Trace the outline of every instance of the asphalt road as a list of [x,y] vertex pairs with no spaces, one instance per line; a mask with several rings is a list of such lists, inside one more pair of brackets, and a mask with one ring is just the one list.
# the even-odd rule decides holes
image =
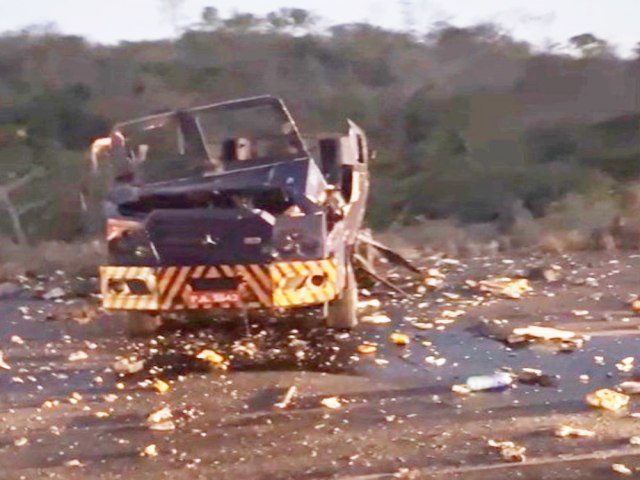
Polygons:
[[[80,314],[62,315],[61,310],[74,312],[84,300],[35,301],[27,291],[17,298],[0,300],[0,346],[10,370],[0,369],[0,479],[65,478],[311,479],[316,478],[363,479],[418,478],[441,479],[596,479],[625,477],[611,469],[614,463],[640,469],[640,449],[628,441],[640,432],[640,401],[632,397],[629,407],[616,413],[587,406],[585,394],[634,378],[635,368],[625,373],[615,368],[622,358],[639,354],[640,318],[629,309],[630,295],[640,293],[640,255],[621,253],[463,259],[458,263],[423,258],[424,267],[436,267],[445,276],[439,290],[419,288],[399,271],[396,281],[413,294],[409,299],[374,289],[370,297],[378,299],[392,322],[378,325],[366,323],[350,335],[315,329],[313,323],[234,322],[195,326],[167,325],[149,336],[131,337],[121,319],[102,315],[85,322]],[[558,282],[532,281],[533,291],[518,300],[491,297],[465,285],[465,280],[526,274],[532,266],[559,265],[562,278]],[[450,390],[470,375],[491,373],[504,367],[518,373],[523,367],[537,368],[554,378],[549,387],[517,383],[505,390],[461,395]],[[516,349],[497,339],[516,327],[535,323],[568,329],[591,336],[581,348],[564,353],[551,343],[531,343]],[[509,441],[526,448],[524,462],[508,462],[487,441]],[[114,362],[123,356],[145,361],[141,372],[122,376],[114,372]],[[553,430],[562,424],[593,430],[594,436],[586,438],[556,438]],[[167,406],[173,415],[162,430],[153,430],[147,415]],[[212,349],[225,357],[227,370],[195,358],[204,349]],[[408,346],[396,346],[388,336],[397,331],[410,335]],[[297,390],[289,407],[280,409],[275,406],[293,385]],[[360,354],[356,349],[366,341],[377,345],[376,353]],[[329,409],[322,400],[336,396],[340,408]],[[165,382],[170,390],[159,394],[157,380]],[[59,279],[46,283],[46,289],[56,285]]]

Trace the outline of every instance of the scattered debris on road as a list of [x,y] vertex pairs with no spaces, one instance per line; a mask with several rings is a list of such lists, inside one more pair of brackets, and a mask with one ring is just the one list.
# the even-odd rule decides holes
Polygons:
[[284,396],[281,401],[277,402],[274,406],[280,409],[284,409],[289,407],[297,394],[297,386],[290,386],[287,390]]
[[56,287],[43,294],[42,297],[45,300],[54,300],[63,298],[66,294],[66,293],[64,289],[60,287]]
[[559,425],[554,431],[554,436],[562,438],[586,438],[595,436],[595,432],[586,429],[578,428],[573,427],[568,425]]
[[625,373],[629,373],[634,370],[634,366],[635,358],[630,356],[621,360],[615,365],[617,370],[620,372]]
[[538,341],[544,341],[557,342],[562,346],[568,348],[577,349],[582,347],[587,337],[581,336],[572,331],[559,329],[551,327],[547,327],[534,325],[513,329],[512,333],[507,338],[507,344],[515,344]]
[[112,368],[115,372],[122,375],[127,375],[134,374],[143,370],[145,364],[144,360],[139,360],[135,358],[125,358],[127,357],[118,359],[114,363]]
[[525,367],[520,370],[517,375],[517,378],[520,383],[531,385],[538,385],[544,387],[549,387],[557,385],[557,377],[553,375],[545,374],[539,369],[529,368]]
[[468,377],[464,385],[472,392],[503,389],[511,385],[514,379],[511,374],[504,372],[497,372],[490,375],[481,375]]
[[618,389],[623,393],[629,395],[640,394],[640,381],[625,381],[618,385]]
[[357,347],[357,352],[360,354],[366,355],[376,353],[378,349],[376,343],[366,342]]
[[289,407],[293,401],[293,400],[298,393],[298,387],[294,385],[289,387],[280,401],[274,405],[274,407],[282,409]]
[[69,354],[68,359],[69,361],[73,362],[78,361],[85,360],[89,358],[89,356],[86,352],[82,351],[77,351]]
[[526,447],[517,444],[511,441],[501,441],[489,440],[488,443],[489,446],[497,449],[504,460],[510,462],[524,462],[526,459],[525,452],[526,454]]
[[154,457],[158,456],[159,453],[156,445],[154,444],[150,444],[145,447],[142,451],[140,455],[144,457]]
[[4,356],[2,351],[0,351],[0,369],[9,370],[11,370],[11,366],[4,360]]
[[390,336],[390,338],[391,342],[398,346],[404,346],[408,345],[411,341],[411,337],[408,334],[400,332],[393,332]]
[[14,446],[19,447],[21,447],[27,445],[29,442],[27,438],[25,437],[21,437],[13,441]]
[[628,405],[630,398],[628,395],[608,389],[601,389],[591,393],[586,396],[586,402],[590,405],[597,408],[601,408],[612,411],[618,411],[624,408]]
[[176,429],[175,424],[173,420],[173,414],[171,410],[168,406],[163,407],[152,411],[147,417],[147,424],[151,430],[160,431],[170,431]]
[[338,409],[342,407],[342,403],[340,399],[339,398],[334,396],[335,397],[328,397],[321,400],[321,404],[325,407],[331,409]]
[[533,290],[528,279],[522,278],[516,279],[505,277],[501,278],[497,278],[482,280],[478,282],[472,281],[467,281],[467,285],[477,288],[481,292],[490,294],[496,297],[508,299],[519,299],[523,297],[523,295]]
[[377,310],[381,308],[382,304],[380,300],[375,298],[371,298],[371,299],[364,300],[360,300],[357,305],[358,310],[360,311]]
[[378,314],[366,315],[360,319],[361,323],[376,325],[382,325],[391,323],[391,318],[387,315],[383,313],[376,313]]
[[613,471],[622,475],[629,476],[633,474],[633,472],[630,468],[623,464],[613,464],[612,463],[611,468]]
[[225,357],[211,349],[205,349],[196,355],[196,358],[212,365],[221,370],[226,370],[228,367]]
[[527,276],[528,279],[532,281],[544,281],[550,283],[559,282],[562,278],[562,268],[558,265],[554,265],[556,264],[546,267],[537,267],[531,268]]
[[433,366],[440,367],[444,366],[447,362],[446,358],[442,357],[439,357],[432,355],[430,356],[425,357],[425,362],[430,365]]
[[170,385],[166,382],[160,379],[156,379],[153,383],[152,385],[154,390],[158,393],[162,394],[167,393],[171,389]]

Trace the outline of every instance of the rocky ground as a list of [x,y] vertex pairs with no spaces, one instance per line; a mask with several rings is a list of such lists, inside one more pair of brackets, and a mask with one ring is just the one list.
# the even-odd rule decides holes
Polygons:
[[[614,389],[635,380],[640,333],[640,317],[631,304],[640,292],[640,254],[622,253],[584,253],[561,256],[523,255],[458,260],[434,257],[421,259],[424,275],[411,278],[398,269],[394,280],[411,295],[407,297],[377,288],[362,292],[362,326],[352,333],[328,332],[307,323],[236,322],[194,326],[168,325],[151,335],[132,337],[121,319],[94,312],[88,282],[58,276],[26,279],[0,288],[0,478],[128,478],[277,479],[292,478],[389,479],[393,478],[468,479],[602,479],[639,475],[640,455],[640,400],[609,392],[610,409],[589,405],[585,396],[600,389]],[[468,376],[507,371],[510,385],[489,391],[469,392],[465,385]],[[575,333],[554,333],[566,339],[541,340],[516,329],[540,324]],[[512,280],[481,282],[502,277]]]

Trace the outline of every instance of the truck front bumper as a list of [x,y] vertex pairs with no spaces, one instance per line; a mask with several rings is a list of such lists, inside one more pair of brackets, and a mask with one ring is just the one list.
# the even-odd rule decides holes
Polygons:
[[100,267],[100,282],[103,307],[109,310],[150,311],[165,311],[222,309],[254,309],[300,307],[321,304],[335,299],[338,294],[338,271],[334,258],[310,261],[279,262],[260,265],[215,265],[158,267],[104,266]]

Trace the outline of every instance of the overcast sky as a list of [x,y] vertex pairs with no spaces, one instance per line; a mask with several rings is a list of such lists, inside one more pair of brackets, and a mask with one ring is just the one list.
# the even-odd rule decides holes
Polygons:
[[[423,30],[436,21],[445,21],[460,26],[493,20],[507,28],[515,36],[538,44],[563,42],[573,35],[589,32],[606,39],[618,47],[622,53],[629,52],[640,39],[640,0],[371,0],[182,0],[180,24],[185,25],[196,22],[203,8],[208,5],[216,6],[225,15],[235,11],[247,11],[262,14],[288,5],[312,10],[331,23],[340,23],[366,21],[391,28],[410,27]],[[82,35],[95,42],[114,43],[118,41],[165,38],[174,35],[174,29],[168,15],[163,13],[162,0],[0,0],[0,31],[14,31],[30,25],[54,23],[62,33]]]

